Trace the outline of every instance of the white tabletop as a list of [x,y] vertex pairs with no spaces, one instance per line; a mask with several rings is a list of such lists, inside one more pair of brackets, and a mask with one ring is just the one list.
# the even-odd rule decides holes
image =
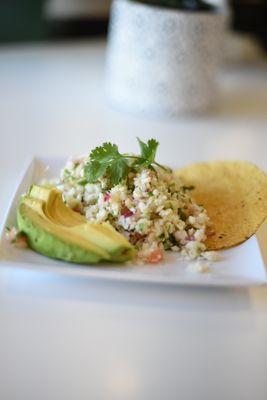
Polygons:
[[[218,400],[222,399],[263,400],[267,399],[267,288],[239,289],[203,289],[148,287],[144,285],[127,285],[58,277],[45,273],[2,268],[0,272],[0,398],[4,400],[96,400],[100,399],[147,400],[179,399]],[[44,45],[40,47],[2,48],[0,52],[0,220],[2,221],[21,169],[26,159],[34,155],[53,156],[86,153],[90,147],[108,140],[118,143],[124,151],[136,149],[136,136],[143,138],[156,137],[160,142],[159,158],[163,163],[179,166],[191,161],[218,159],[244,159],[252,161],[267,170],[267,69],[265,64],[225,68],[221,78],[221,103],[218,110],[209,116],[194,118],[184,118],[168,121],[145,120],[113,110],[106,104],[103,87],[104,57],[105,46],[101,43],[85,42],[78,44]],[[267,263],[267,228],[265,224],[259,235],[265,259]]]

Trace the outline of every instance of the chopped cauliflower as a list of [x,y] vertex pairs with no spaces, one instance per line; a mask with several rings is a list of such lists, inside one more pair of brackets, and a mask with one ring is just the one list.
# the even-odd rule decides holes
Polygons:
[[78,210],[89,220],[101,222],[108,221],[136,247],[139,259],[145,262],[158,263],[163,259],[165,250],[170,250],[181,253],[185,258],[192,260],[202,257],[210,261],[215,260],[214,252],[208,252],[205,247],[206,233],[210,225],[210,222],[205,209],[201,206],[197,205],[191,197],[190,192],[174,174],[160,169],[155,170],[147,168],[135,173],[130,172],[126,179],[111,188],[103,177],[93,184],[87,183],[83,181],[86,158],[69,161],[61,173],[60,181],[56,185],[62,191],[66,204],[73,209]]

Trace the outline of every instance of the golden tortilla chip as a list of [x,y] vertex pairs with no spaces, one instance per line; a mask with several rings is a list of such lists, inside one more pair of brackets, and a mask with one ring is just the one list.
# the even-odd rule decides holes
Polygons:
[[208,237],[206,245],[209,250],[214,250],[232,247],[243,242],[252,236],[256,232],[267,216],[267,175],[253,164],[246,162],[227,162],[197,163],[176,171],[186,185],[192,185],[196,188],[191,192],[193,197],[197,203],[203,205],[206,209],[211,221],[212,225],[213,234]]

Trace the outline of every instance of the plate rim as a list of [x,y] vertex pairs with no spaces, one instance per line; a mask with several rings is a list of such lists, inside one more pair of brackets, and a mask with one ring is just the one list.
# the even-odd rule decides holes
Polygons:
[[21,186],[24,179],[28,172],[30,168],[34,163],[36,159],[35,155],[34,157],[28,158],[27,159],[23,164],[22,170],[19,175],[16,181],[17,182],[14,186],[13,190],[11,192],[10,199],[9,197],[8,203],[4,212],[3,217],[0,224],[0,246],[2,243],[3,237],[8,217],[10,213],[13,204]]

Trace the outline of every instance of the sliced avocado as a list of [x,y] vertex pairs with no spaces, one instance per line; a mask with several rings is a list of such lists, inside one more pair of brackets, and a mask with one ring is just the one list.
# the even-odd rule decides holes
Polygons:
[[45,202],[47,202],[49,199],[52,194],[54,196],[57,191],[56,187],[55,189],[54,187],[52,191],[50,187],[44,186],[32,185],[30,188],[29,192],[29,196],[35,198],[39,199]]
[[[87,221],[85,217],[66,206],[63,201],[61,192],[54,188],[49,188],[33,185],[30,191],[29,196],[25,196],[22,200],[18,210],[18,221],[19,227],[28,237],[29,244],[34,250],[54,258],[58,258],[70,261],[82,263],[94,263],[104,260],[123,262],[133,258],[135,251],[131,244],[108,223],[99,223]],[[56,239],[58,249],[54,249],[53,241],[52,237]],[[43,240],[37,240],[38,231]],[[73,245],[76,249],[74,255],[70,255],[73,251]],[[84,258],[84,252],[90,253]],[[47,242],[44,240],[48,234]],[[63,242],[64,246],[60,247]]]
[[128,260],[132,258],[134,254],[134,250],[130,244],[122,235],[118,234],[118,237],[114,238],[110,232],[107,233],[101,224],[88,222],[81,225],[74,226],[69,228],[69,232],[78,235],[82,237],[86,237],[90,238],[91,243],[93,243],[97,246],[101,246],[101,248],[105,249],[110,255],[113,261],[124,261]]
[[70,236],[66,228],[56,225],[47,218],[43,211],[44,203],[40,200],[31,198],[26,196],[22,200],[18,208],[17,215],[18,226],[20,230],[26,234],[29,246],[34,250],[49,257],[78,263],[97,263],[104,260],[109,260],[110,258],[109,254],[102,249],[95,246],[85,239],[82,238],[75,235]]
[[79,213],[74,211],[65,205],[63,201],[61,192],[55,188],[50,188],[33,185],[30,190],[30,196],[37,199],[43,200],[45,203],[45,207],[44,212],[54,223],[66,226],[76,226],[80,224],[84,224],[86,221],[85,217]]
[[69,228],[70,235],[80,236],[90,240],[90,242],[96,246],[100,247],[109,253],[113,261],[121,262],[133,258],[135,252],[134,249],[130,243],[108,223],[88,222],[85,217],[66,206],[62,199],[62,193],[56,189],[49,189],[35,185],[31,188],[30,195],[45,201],[44,213],[55,223]]

